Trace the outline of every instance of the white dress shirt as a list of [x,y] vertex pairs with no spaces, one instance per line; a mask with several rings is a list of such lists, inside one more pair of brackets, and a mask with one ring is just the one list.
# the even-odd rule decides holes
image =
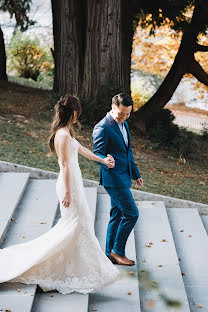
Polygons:
[[118,123],[118,125],[121,131],[124,138],[125,143],[128,147],[128,137],[125,125],[124,126],[124,122],[122,123]]
[[[123,123],[120,123],[118,122],[114,119],[117,123],[122,134],[125,142],[126,146],[128,146],[128,136],[126,128],[123,121]],[[111,116],[113,117],[112,113],[110,111]]]

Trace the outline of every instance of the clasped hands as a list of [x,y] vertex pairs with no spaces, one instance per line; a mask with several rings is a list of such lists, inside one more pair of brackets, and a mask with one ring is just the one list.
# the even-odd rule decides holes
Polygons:
[[[108,153],[106,158],[104,158],[104,165],[105,163],[108,167],[109,168],[113,168],[115,165],[115,161],[112,155],[109,154]],[[137,189],[142,187],[143,185],[143,180],[141,177],[136,180],[136,184],[135,186]]]
[[104,164],[108,166],[108,168],[113,168],[115,165],[115,160],[112,155],[109,154],[108,153],[106,158],[104,158]]

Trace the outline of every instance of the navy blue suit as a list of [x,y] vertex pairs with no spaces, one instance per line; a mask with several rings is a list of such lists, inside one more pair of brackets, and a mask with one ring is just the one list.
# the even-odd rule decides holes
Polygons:
[[123,136],[116,121],[113,118],[109,111],[104,118],[100,122],[96,124],[93,130],[93,143],[94,153],[102,158],[107,157],[107,154],[111,154],[115,160],[115,166],[112,168],[108,168],[107,165],[100,163],[100,169],[99,180],[111,197],[111,203],[110,220],[108,226],[106,241],[106,254],[109,258],[112,248],[114,252],[123,256],[125,255],[125,247],[127,239],[139,216],[138,210],[130,190],[131,183],[131,179],[136,180],[141,177],[141,176],[134,159],[131,147],[131,138],[128,126],[127,121],[124,122],[128,136],[128,146],[126,146]]

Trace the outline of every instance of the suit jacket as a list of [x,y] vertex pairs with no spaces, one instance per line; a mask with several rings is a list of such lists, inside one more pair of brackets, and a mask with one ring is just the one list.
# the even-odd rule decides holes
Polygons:
[[100,171],[99,178],[100,182],[103,186],[112,187],[131,187],[131,179],[135,180],[141,177],[139,170],[136,165],[134,159],[131,147],[131,138],[128,126],[127,121],[124,122],[127,132],[128,136],[128,146],[126,146],[123,136],[116,121],[113,118],[109,111],[104,118],[98,123],[94,127],[92,136],[93,138],[93,145],[94,153],[102,158],[107,157],[107,154],[111,154],[115,160],[115,167],[111,168],[108,168],[107,165],[97,162],[100,164]]

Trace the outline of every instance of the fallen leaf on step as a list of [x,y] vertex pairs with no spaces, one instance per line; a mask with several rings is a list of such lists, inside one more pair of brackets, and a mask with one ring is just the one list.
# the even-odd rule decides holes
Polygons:
[[206,185],[206,183],[202,181],[200,181],[199,184],[204,185]]
[[21,238],[25,238],[25,236],[24,235],[20,235]]
[[53,293],[52,295],[51,293],[50,297],[54,297]]
[[153,205],[155,205],[154,201],[152,204]]
[[188,235],[188,237],[192,237],[192,235]]
[[182,276],[185,276],[185,273],[182,273]]
[[98,308],[93,308],[92,311],[98,311]]
[[158,266],[159,267],[163,267],[160,263]]
[[180,230],[180,232],[184,232],[184,230]]
[[18,293],[19,292],[22,291],[18,288],[16,289]]
[[153,245],[153,243],[151,242],[148,243],[151,245]]
[[141,272],[145,272],[144,268],[143,270],[142,268]]
[[199,304],[198,303],[197,308],[201,308],[203,307]]
[[152,281],[152,283],[157,284],[158,284],[158,281]]
[[16,219],[15,218],[11,218],[11,221],[15,221]]
[[132,294],[129,290],[128,293],[128,295],[131,295]]
[[155,303],[153,300],[147,300],[149,301],[145,302],[145,308],[150,309],[152,309],[154,307]]
[[146,259],[143,259],[143,262],[147,262]]
[[46,224],[46,222],[42,221],[41,220],[40,224]]
[[167,240],[166,239],[162,239],[161,242],[167,242]]
[[130,271],[128,271],[128,275],[134,275],[134,272]]
[[11,309],[6,309],[5,312],[11,312]]
[[146,247],[153,247],[151,245],[147,244],[146,243]]

